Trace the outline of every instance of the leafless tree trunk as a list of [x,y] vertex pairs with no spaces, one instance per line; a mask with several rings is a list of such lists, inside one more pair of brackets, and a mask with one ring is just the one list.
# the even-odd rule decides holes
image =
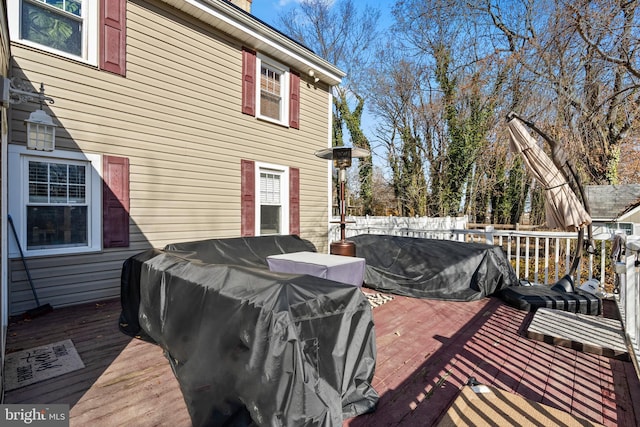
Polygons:
[[[360,85],[365,77],[370,63],[373,59],[371,47],[378,36],[377,25],[380,14],[378,9],[366,7],[359,13],[352,0],[338,0],[334,3],[326,0],[307,0],[302,2],[289,13],[280,17],[281,28],[293,38],[311,48],[322,57],[339,66],[347,73],[347,77],[340,86],[335,89],[334,98],[334,146],[344,145],[343,134],[343,125],[348,130],[353,146],[371,150],[370,142],[362,130],[362,118],[366,97]],[[373,214],[373,167],[371,157],[359,160],[360,197],[363,204],[365,214]]]

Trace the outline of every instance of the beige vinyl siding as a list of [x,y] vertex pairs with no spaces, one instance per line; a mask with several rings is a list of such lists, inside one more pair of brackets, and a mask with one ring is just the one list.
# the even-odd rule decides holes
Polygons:
[[[314,151],[327,147],[329,88],[321,83],[315,86],[308,81],[305,70],[301,70],[300,130],[275,125],[241,113],[241,44],[224,35],[213,33],[197,21],[166,6],[140,1],[127,1],[127,78],[97,70],[90,66],[13,44],[14,66],[13,75],[25,76],[31,82],[44,82],[47,94],[55,99],[55,104],[46,108],[59,126],[56,141],[56,150],[78,150],[86,152],[128,157],[130,161],[130,247],[89,254],[29,258],[28,263],[42,301],[61,306],[119,295],[121,265],[126,258],[150,247],[162,247],[168,243],[209,238],[237,237],[240,233],[240,160],[245,159],[300,168],[300,213],[301,237],[310,240],[322,251],[327,251],[327,162],[313,156]],[[32,307],[32,297],[19,258],[10,262],[11,304],[13,315]],[[17,106],[12,115],[13,143],[24,144],[25,130],[22,122],[32,109]]]

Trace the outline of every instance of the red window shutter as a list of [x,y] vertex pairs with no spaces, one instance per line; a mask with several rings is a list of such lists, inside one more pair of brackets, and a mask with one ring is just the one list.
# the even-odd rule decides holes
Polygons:
[[100,0],[100,68],[107,71],[122,75],[124,76],[126,71],[126,0]]
[[255,165],[254,161],[246,160],[242,159],[241,162],[241,236],[255,236]]
[[254,116],[256,115],[255,107],[256,105],[256,53],[243,47],[242,55],[243,53],[242,86],[242,113]]
[[300,235],[300,211],[299,188],[299,184],[300,180],[299,175],[299,168],[290,168],[289,175],[289,225],[289,233],[291,234]]
[[129,191],[129,158],[110,156],[103,156],[103,244],[104,248],[118,247],[129,247],[129,210],[130,206]]
[[290,114],[289,126],[292,128],[299,129],[300,127],[299,119],[300,113],[300,77],[298,73],[292,72],[290,74],[290,100],[289,104]]

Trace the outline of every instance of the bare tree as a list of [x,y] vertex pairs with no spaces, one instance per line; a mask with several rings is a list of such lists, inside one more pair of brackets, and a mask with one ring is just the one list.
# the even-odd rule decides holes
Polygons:
[[621,145],[631,133],[637,132],[638,107],[640,103],[640,63],[636,52],[639,46],[639,19],[637,15],[638,1],[601,1],[560,2],[569,13],[567,31],[576,31],[584,45],[584,79],[582,96],[570,97],[575,113],[582,151],[587,161],[585,169],[594,182],[614,184],[618,182],[618,167]]
[[619,171],[619,176],[620,184],[635,184],[640,183],[640,142],[635,138],[629,140],[621,145],[620,156],[621,159]]
[[[355,146],[371,149],[371,144],[362,131],[362,114],[367,104],[378,120],[377,137],[387,153],[391,184],[402,214],[447,215],[461,213],[483,219],[490,212],[494,221],[517,222],[522,214],[527,196],[538,213],[540,191],[516,157],[509,153],[504,117],[513,109],[545,131],[552,156],[558,164],[569,164],[557,154],[564,151],[585,183],[605,183],[630,182],[637,178],[637,158],[640,151],[637,125],[640,112],[640,64],[636,52],[640,42],[636,0],[404,0],[396,2],[394,31],[372,58],[379,12],[366,8],[359,13],[351,0],[307,0],[281,21],[287,32],[345,70],[349,75],[334,95],[334,145],[343,145],[343,131]],[[359,163],[359,192],[368,214],[374,212],[371,160]]]
[[380,167],[374,167],[373,177],[374,205],[373,214],[378,216],[395,215],[399,215],[399,211],[397,210],[396,199],[392,186],[388,181]]
[[582,172],[583,181],[594,183],[616,183],[618,179],[618,166],[621,145],[628,136],[638,132],[634,126],[638,117],[640,69],[635,51],[638,44],[638,20],[636,16],[637,2],[600,0],[593,1],[539,0],[529,2],[525,14],[520,14],[520,20],[527,23],[525,33],[521,32],[515,23],[504,20],[499,5],[506,2],[482,0],[474,3],[475,11],[489,15],[505,44],[513,45],[513,39],[519,40],[518,48],[512,58],[519,63],[521,73],[527,83],[527,91],[522,92],[520,98],[526,100],[517,106],[546,130],[554,158],[558,148],[563,149]]
[[379,119],[377,133],[387,152],[387,159],[391,172],[391,182],[398,205],[398,212],[403,215],[427,215],[426,199],[427,187],[424,164],[430,160],[425,157],[424,143],[429,134],[424,134],[425,127],[421,125],[420,106],[423,102],[421,98],[424,94],[421,86],[423,81],[420,71],[414,64],[403,59],[387,46],[384,50],[389,53],[379,55],[380,61],[371,71],[372,78],[370,84],[371,107]]
[[[313,49],[321,56],[342,68],[347,73],[347,77],[340,86],[335,89],[334,97],[333,146],[343,146],[343,127],[347,129],[353,146],[371,150],[371,144],[362,129],[362,116],[367,96],[361,89],[360,83],[366,76],[366,72],[372,59],[371,48],[378,35],[377,24],[380,14],[378,9],[366,7],[359,12],[352,0],[339,0],[335,2],[327,0],[304,0],[287,14],[280,17],[281,26],[290,36]],[[373,174],[372,158],[368,157],[359,161],[360,198],[364,206],[364,214],[373,214],[373,194],[372,190]]]
[[637,125],[640,102],[640,64],[636,55],[638,40],[637,1],[591,0],[526,0],[518,1],[496,0],[406,0],[396,3],[396,38],[402,40],[405,56],[424,67],[422,75],[440,92],[433,95],[428,103],[430,127],[436,127],[436,156],[429,160],[430,201],[440,214],[452,213],[461,205],[465,213],[493,212],[494,220],[516,221],[522,211],[524,198],[531,187],[531,180],[523,178],[523,167],[505,149],[507,142],[502,119],[512,109],[535,122],[538,128],[545,130],[552,158],[562,165],[570,164],[558,154],[564,151],[578,170],[583,183],[617,183],[622,147],[631,147],[625,152],[638,153]]
[[478,207],[485,213],[487,197],[474,197],[474,191],[491,191],[483,174],[494,169],[478,165],[492,143],[490,133],[495,123],[495,105],[504,84],[507,67],[493,49],[486,50],[483,42],[472,36],[480,31],[469,17],[460,14],[460,8],[453,7],[450,0],[423,2],[415,0],[397,3],[394,13],[397,21],[393,40],[380,55],[382,59],[374,72],[382,83],[370,88],[374,98],[374,113],[383,120],[381,140],[387,141],[396,188],[403,188],[405,199],[409,193],[401,184],[404,178],[397,159],[415,162],[409,155],[413,151],[397,149],[416,145],[424,161],[426,176],[423,181],[427,184],[421,196],[426,198],[426,211],[432,215],[456,215],[460,213],[474,213],[478,201],[482,201]]

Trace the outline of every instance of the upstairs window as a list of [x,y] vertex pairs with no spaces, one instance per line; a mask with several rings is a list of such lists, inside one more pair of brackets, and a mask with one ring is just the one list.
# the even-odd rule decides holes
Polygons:
[[127,0],[10,0],[7,5],[10,39],[15,42],[96,66],[103,70],[122,75],[126,74],[126,14]]
[[83,0],[22,0],[22,7],[20,31],[22,39],[79,57],[83,57],[83,50],[86,14],[83,9]]
[[284,99],[283,95],[284,81],[284,72],[262,61],[261,67],[260,90],[259,98],[260,108],[260,115],[276,121],[281,121],[283,115]]
[[289,70],[289,68],[251,50],[244,48],[242,52],[243,57],[242,80],[242,112],[258,118],[296,129],[300,129],[300,77],[298,73]]
[[287,96],[288,92],[288,69],[258,54],[257,61],[257,66],[260,73],[260,83],[258,89],[257,98],[259,106],[258,110],[259,112],[258,117],[286,125],[288,125],[288,100]]

